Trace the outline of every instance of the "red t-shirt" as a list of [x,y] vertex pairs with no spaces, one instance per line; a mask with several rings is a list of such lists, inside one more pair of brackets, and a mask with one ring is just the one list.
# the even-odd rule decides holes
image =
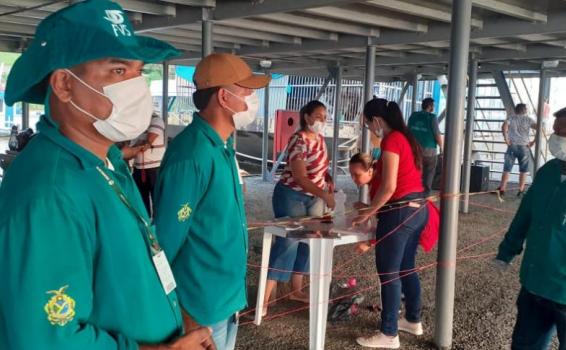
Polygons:
[[[414,193],[419,193],[424,191],[422,183],[422,172],[415,166],[414,156],[410,144],[404,135],[397,131],[393,131],[383,139],[381,145],[382,153],[389,152],[396,153],[399,157],[399,162],[397,178],[397,186],[395,191],[390,200],[391,201],[399,200],[409,194]],[[374,176],[370,185],[370,195],[373,199],[378,189],[381,182],[383,162],[383,155],[378,161],[374,169]]]

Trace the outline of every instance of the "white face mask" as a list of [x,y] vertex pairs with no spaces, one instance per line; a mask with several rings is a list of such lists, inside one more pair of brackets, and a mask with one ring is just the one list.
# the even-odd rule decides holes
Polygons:
[[236,97],[245,103],[247,107],[247,110],[239,112],[236,112],[226,105],[226,108],[233,113],[233,118],[236,129],[240,129],[245,127],[252,123],[255,119],[258,111],[260,102],[258,97],[255,91],[254,91],[249,95],[243,98],[226,89],[227,92]]
[[326,123],[319,121],[315,121],[313,124],[308,126],[309,130],[317,134],[322,135],[324,136],[324,132],[326,125]]
[[136,138],[144,132],[149,127],[153,110],[153,104],[151,94],[145,79],[141,76],[103,87],[103,93],[92,87],[74,74],[71,70],[66,70],[76,79],[92,91],[107,98],[112,103],[113,107],[109,116],[105,119],[98,117],[78,106],[71,99],[70,103],[78,110],[95,120],[93,125],[101,135],[114,142],[120,142],[132,140]]
[[548,141],[549,149],[552,155],[558,159],[563,160],[561,161],[566,161],[566,137],[563,137],[555,134],[551,134]]

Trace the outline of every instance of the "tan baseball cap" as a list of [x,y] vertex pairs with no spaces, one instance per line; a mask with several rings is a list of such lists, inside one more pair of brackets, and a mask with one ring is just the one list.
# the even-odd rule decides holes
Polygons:
[[198,90],[208,89],[209,88],[234,84],[245,88],[254,89],[262,88],[268,85],[271,79],[270,75],[258,75],[254,74],[246,62],[236,55],[225,53],[214,53],[207,56],[198,63],[193,78],[194,82]]

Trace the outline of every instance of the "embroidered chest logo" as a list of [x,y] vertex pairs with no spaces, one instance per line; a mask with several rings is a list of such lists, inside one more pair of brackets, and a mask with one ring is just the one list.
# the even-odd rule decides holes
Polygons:
[[64,286],[57,290],[48,291],[47,294],[53,294],[53,295],[43,308],[47,314],[48,321],[53,325],[64,326],[74,318],[75,314],[75,301],[71,297],[64,293],[68,286]]
[[131,36],[131,33],[126,24],[124,24],[124,13],[120,10],[105,10],[106,16],[103,18],[110,22],[115,35],[117,38],[119,35],[126,36]]
[[190,215],[191,217],[192,210],[189,205],[188,203],[185,203],[177,213],[178,221],[180,222],[184,222],[189,219]]

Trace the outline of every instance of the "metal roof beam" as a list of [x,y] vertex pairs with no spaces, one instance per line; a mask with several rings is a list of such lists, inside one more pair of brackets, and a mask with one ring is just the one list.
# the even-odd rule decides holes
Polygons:
[[142,22],[138,24],[134,24],[135,33],[142,33],[153,30],[160,30],[177,27],[179,26],[196,23],[202,20],[203,16],[203,10],[189,7],[179,7],[176,11],[176,16],[156,16],[144,15]]
[[352,8],[342,8],[326,6],[327,7],[310,8],[303,10],[308,13],[309,13],[342,20],[346,19],[356,23],[362,23],[367,25],[384,27],[408,31],[419,32],[426,32],[428,28],[427,24],[423,24],[392,17],[392,16],[366,12]]
[[[18,17],[31,18],[42,19],[48,16],[52,12],[41,10],[27,10],[27,11],[13,15],[7,16],[5,17]],[[0,13],[4,13],[9,12],[16,10],[22,6],[13,7],[15,6],[11,5],[13,6],[6,6],[0,5]],[[1,17],[3,22],[4,17]]]
[[[374,6],[385,9],[413,16],[420,17],[442,22],[449,23],[451,22],[451,9],[448,7],[433,3],[422,1],[417,2],[419,3],[413,3],[395,0],[372,0],[367,2],[368,5]],[[482,19],[472,18],[472,27],[480,28],[484,25]]]
[[[566,28],[563,23],[566,23],[566,11],[559,12],[557,11],[548,15],[547,23],[525,23],[524,21],[512,18],[498,18],[490,20],[484,20],[484,24],[483,29],[474,31],[470,34],[472,39],[493,38],[503,38],[521,35],[536,34],[545,34],[566,33]],[[366,47],[368,44],[365,39],[355,36],[345,37],[341,36],[337,42],[322,41],[316,40],[304,40],[303,45],[299,47],[288,45],[282,45],[275,44],[268,48],[252,49],[254,48],[243,48],[242,53],[259,55],[264,54],[284,52],[305,52],[319,50],[329,50],[344,49],[358,47]],[[444,24],[430,25],[427,33],[411,33],[387,30],[389,31],[382,30],[380,37],[371,39],[371,45],[412,44],[416,44],[420,45],[427,42],[431,42],[448,41],[450,34],[450,25]]]
[[274,33],[305,38],[325,40],[331,40],[335,41],[339,39],[336,33],[304,28],[259,20],[239,19],[235,19],[217,23],[219,24],[237,28],[249,29],[253,27],[256,31]]
[[0,22],[0,34],[12,34],[16,35],[20,34],[29,36],[33,36],[35,33],[35,28],[36,27],[27,25],[19,24],[6,23],[2,22],[1,24]]
[[[253,39],[257,40],[292,44],[296,45],[301,44],[302,40],[301,38],[278,34],[268,33],[250,29],[244,29],[225,26],[224,23],[215,23],[213,30],[214,35],[222,35],[242,38],[246,40]],[[186,29],[200,31],[202,26],[198,25],[190,25],[188,26],[184,26],[178,29]],[[253,44],[251,45],[261,46],[261,44]],[[244,44],[245,42],[238,41]]]
[[257,18],[259,18],[281,23],[288,24],[295,26],[315,29],[348,34],[372,37],[378,37],[380,33],[379,29],[376,27],[370,27],[342,22],[337,22],[333,20],[326,20],[319,18],[309,17],[286,13],[279,13],[277,14],[272,14],[262,15]]
[[336,6],[359,2],[359,0],[278,0],[264,0],[262,1],[248,1],[244,3],[240,1],[234,1],[230,2],[224,1],[218,3],[214,12],[214,20],[221,20],[239,18],[284,12],[298,11],[309,8],[324,6]]
[[203,7],[215,7],[216,5],[216,0],[160,0],[163,2],[182,5],[188,6]]
[[301,46],[285,44],[274,44],[269,48],[242,48],[238,54],[245,55],[277,53],[298,52],[305,52],[323,50],[334,50],[358,47],[365,47],[374,44],[375,39],[357,36],[343,35],[336,41],[325,41],[309,39],[304,39]]
[[[234,33],[234,35],[226,35],[226,31],[220,31],[219,32],[215,25],[213,28],[214,34],[213,42],[222,42],[252,46],[257,46],[268,45],[268,43],[258,40],[251,39],[235,36],[238,33]],[[186,28],[172,29],[165,31],[156,33],[159,34],[176,37],[180,39],[189,38],[201,40],[202,39],[202,35],[200,28]],[[151,33],[146,33],[147,36]]]
[[125,10],[147,14],[166,16],[176,16],[176,6],[160,3],[152,3],[143,1],[135,0],[116,0]]
[[473,0],[473,6],[491,11],[497,13],[517,18],[524,20],[542,22],[547,22],[547,15],[545,14],[507,3],[500,0]]

